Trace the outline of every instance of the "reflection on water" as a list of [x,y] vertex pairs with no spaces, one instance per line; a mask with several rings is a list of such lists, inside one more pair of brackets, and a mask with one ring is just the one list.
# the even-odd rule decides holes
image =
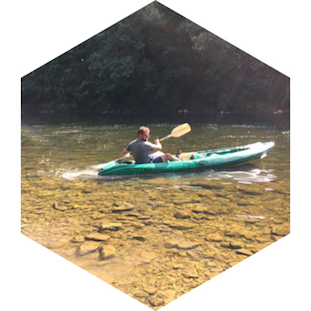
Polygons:
[[[273,170],[267,170],[253,169],[248,171],[250,165],[243,165],[245,167],[239,166],[239,170],[233,170],[235,169],[224,171],[206,170],[194,172],[174,173],[166,173],[146,175],[134,176],[136,175],[128,176],[98,176],[98,170],[94,169],[87,169],[83,170],[73,169],[69,170],[63,169],[60,171],[55,172],[55,175],[66,180],[86,180],[88,179],[93,180],[110,181],[125,180],[129,180],[135,178],[140,178],[142,182],[145,179],[152,179],[159,178],[159,176],[169,179],[179,179],[181,182],[190,178],[197,177],[201,178],[203,180],[222,180],[226,181],[230,180],[240,182],[238,183],[250,184],[260,182],[270,182],[274,181],[277,177],[273,174]],[[45,172],[49,174],[52,172]],[[42,170],[41,173],[45,173]]]
[[226,178],[228,179],[232,179],[237,181],[240,183],[245,183],[249,184],[259,182],[271,182],[275,180],[276,176],[272,174],[272,170],[265,170],[255,169],[248,172],[239,171],[223,172],[218,173],[220,174],[219,178],[222,179]]
[[78,178],[83,180],[84,179],[93,178],[91,179],[98,178],[98,171],[96,170],[67,170],[69,171],[63,170],[63,173],[62,171],[56,172],[56,175],[62,178],[70,180],[78,179]]
[[[289,130],[271,125],[251,124],[212,124],[201,122],[192,125],[192,132],[178,139],[170,138],[163,143],[164,151],[173,153],[182,148],[184,152],[250,144],[259,141],[275,141],[276,145],[265,159],[233,167],[187,173],[168,173],[152,175],[120,177],[114,176],[98,176],[93,166],[117,158],[128,142],[135,138],[137,124],[40,124],[22,126],[22,217],[22,233],[152,308],[157,309],[236,264],[289,233],[289,196],[290,192],[289,171]],[[176,124],[165,123],[163,119],[160,123],[143,123],[151,128],[152,139],[166,136]],[[190,121],[186,119],[179,123]]]

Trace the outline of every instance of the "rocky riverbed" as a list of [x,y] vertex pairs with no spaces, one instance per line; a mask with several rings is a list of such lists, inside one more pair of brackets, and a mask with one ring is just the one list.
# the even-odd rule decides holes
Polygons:
[[[243,145],[260,141],[275,141],[275,146],[267,157],[262,160],[222,170],[126,178],[102,178],[92,169],[92,165],[118,158],[121,150],[134,138],[138,125],[102,125],[102,121],[98,124],[73,123],[22,125],[21,192],[21,229],[22,233],[106,282],[156,310],[245,259],[289,233],[290,225],[289,130],[263,125],[243,125],[191,124],[192,132],[180,138],[165,140],[164,150],[172,153],[177,150],[190,151]],[[174,124],[144,124],[152,128],[152,135],[163,137],[170,133]]]
[[22,178],[22,208],[21,223],[22,233],[127,294],[156,310],[231,267],[288,234],[290,230],[289,181],[246,183],[230,180],[217,179],[205,180],[200,177],[193,176],[186,179],[172,179],[161,176],[149,178],[109,181],[98,179],[85,179],[65,180],[54,176],[27,175],[27,169]]

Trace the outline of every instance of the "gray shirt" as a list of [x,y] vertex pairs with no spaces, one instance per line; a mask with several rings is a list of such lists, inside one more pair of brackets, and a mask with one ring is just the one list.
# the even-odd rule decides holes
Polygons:
[[158,146],[149,142],[143,140],[139,140],[137,139],[128,144],[129,145],[125,148],[129,151],[131,151],[134,158],[137,164],[148,163],[150,163],[151,159],[152,158],[148,155],[150,151],[154,150],[153,149],[158,147]]

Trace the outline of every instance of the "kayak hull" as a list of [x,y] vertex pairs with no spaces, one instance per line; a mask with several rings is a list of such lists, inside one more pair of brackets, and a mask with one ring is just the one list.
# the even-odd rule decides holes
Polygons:
[[100,176],[111,175],[132,175],[151,174],[169,172],[176,172],[192,170],[197,170],[207,168],[222,167],[234,165],[258,159],[265,157],[275,144],[274,142],[264,142],[266,143],[257,142],[257,143],[236,147],[223,148],[203,151],[182,153],[180,157],[184,161],[173,161],[157,163],[137,164],[133,161],[123,162],[112,162],[103,167],[98,173]]

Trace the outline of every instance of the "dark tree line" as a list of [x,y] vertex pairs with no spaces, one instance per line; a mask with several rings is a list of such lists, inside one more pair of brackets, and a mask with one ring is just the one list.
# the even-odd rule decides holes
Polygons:
[[154,2],[139,11],[22,78],[22,112],[34,112],[49,111],[75,113],[130,112],[176,112],[182,109],[198,112],[225,110],[235,112],[263,112],[279,110],[289,111],[289,78],[231,45],[157,2]]

